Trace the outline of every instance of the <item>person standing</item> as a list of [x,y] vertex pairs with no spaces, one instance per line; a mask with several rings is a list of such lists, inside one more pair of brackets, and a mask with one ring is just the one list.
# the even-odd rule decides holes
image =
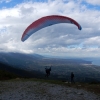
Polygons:
[[74,74],[75,73],[71,72],[71,83],[75,83],[74,80]]

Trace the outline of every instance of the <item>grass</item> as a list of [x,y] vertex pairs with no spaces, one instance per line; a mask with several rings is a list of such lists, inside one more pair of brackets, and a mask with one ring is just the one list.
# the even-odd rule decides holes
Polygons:
[[12,79],[17,77],[19,76],[15,74],[5,70],[0,70],[0,80],[7,80]]

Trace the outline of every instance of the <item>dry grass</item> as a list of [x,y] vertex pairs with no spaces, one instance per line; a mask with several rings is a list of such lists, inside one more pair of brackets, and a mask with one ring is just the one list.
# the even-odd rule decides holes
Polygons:
[[95,84],[89,83],[77,83],[73,84],[69,83],[66,84],[65,82],[64,85],[71,87],[73,87],[79,89],[83,89],[90,92],[97,94],[99,94],[100,96],[100,83],[93,83]]

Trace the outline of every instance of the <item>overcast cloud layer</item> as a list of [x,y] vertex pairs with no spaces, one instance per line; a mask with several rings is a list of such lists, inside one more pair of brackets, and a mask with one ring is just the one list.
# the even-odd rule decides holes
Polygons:
[[[31,53],[35,53],[51,55],[59,56],[84,57],[100,57],[100,1],[98,0],[38,0],[42,2],[37,2],[37,0],[29,1],[27,2],[25,1],[21,3],[17,3],[17,4],[11,7],[3,6],[0,9],[0,51],[9,52],[18,52]],[[48,15],[62,15],[70,17],[76,20],[82,26],[82,30],[80,31],[75,25],[71,24],[59,24],[47,27],[38,31],[30,37],[24,42],[21,41],[21,37],[23,33],[27,26],[37,19]],[[0,4],[5,3],[11,4],[12,0],[0,0]]]

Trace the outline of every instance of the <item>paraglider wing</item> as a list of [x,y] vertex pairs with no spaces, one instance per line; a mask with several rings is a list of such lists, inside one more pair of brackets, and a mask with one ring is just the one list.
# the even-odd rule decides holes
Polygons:
[[52,15],[50,16],[46,16],[39,19],[35,21],[27,27],[22,36],[21,40],[24,41],[30,36],[37,31],[45,27],[60,23],[70,23],[76,25],[80,31],[82,29],[80,25],[77,23],[79,22],[77,22],[71,18],[64,16],[56,15]]

